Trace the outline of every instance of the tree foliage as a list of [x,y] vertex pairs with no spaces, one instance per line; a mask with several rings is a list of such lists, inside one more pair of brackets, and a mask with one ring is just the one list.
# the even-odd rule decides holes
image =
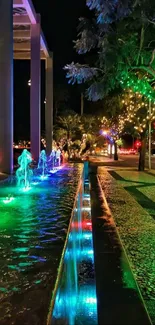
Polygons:
[[155,96],[152,87],[152,83],[155,79],[155,39],[154,41],[155,25],[154,17],[155,11],[155,4],[154,0],[109,0],[88,0],[86,3],[90,10],[94,10],[94,18],[90,20],[82,18],[80,18],[79,30],[77,39],[75,43],[75,49],[80,54],[84,54],[96,49],[97,59],[93,66],[83,65],[78,63],[66,65],[67,77],[71,83],[87,83],[87,97],[91,100],[97,100],[102,98],[108,94],[112,90],[121,85],[124,89],[130,85],[135,92],[138,88],[143,95],[147,95],[154,100]]

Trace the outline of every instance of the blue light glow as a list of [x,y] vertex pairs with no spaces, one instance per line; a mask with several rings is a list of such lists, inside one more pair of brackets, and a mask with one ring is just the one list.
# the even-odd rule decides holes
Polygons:
[[90,201],[90,197],[88,196],[85,197],[84,195],[83,200],[88,201]]
[[90,194],[86,193],[84,193],[83,196],[84,197],[90,198]]
[[55,173],[62,169],[64,167],[62,166],[56,166],[58,167],[54,167],[54,168],[50,170],[50,173],[54,174]]
[[91,239],[92,237],[92,233],[84,233],[83,236],[85,239]]
[[97,302],[97,301],[96,297],[88,297],[90,298],[86,298],[85,302],[89,304],[96,304]]
[[54,174],[55,173],[57,172],[57,169],[53,169],[49,171],[51,172],[50,173]]
[[48,175],[41,175],[39,178],[42,180],[44,180],[48,179]]
[[74,240],[74,241],[78,240],[82,241],[83,240],[88,240],[92,239],[92,233],[90,232],[83,232],[81,233],[77,233],[73,235],[74,234],[70,234],[69,236],[69,240],[71,241]]

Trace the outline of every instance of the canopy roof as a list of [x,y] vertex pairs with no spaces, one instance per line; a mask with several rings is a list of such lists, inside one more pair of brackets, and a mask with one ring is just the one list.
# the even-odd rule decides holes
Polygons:
[[[31,50],[30,52],[31,44],[31,35],[30,37],[31,24],[36,24],[37,22],[37,15],[31,0],[13,0],[13,27],[14,49],[14,59],[23,59],[23,60],[32,58],[31,57]],[[41,29],[40,44],[41,56],[42,57],[40,58],[45,59],[49,56],[49,52],[44,35]]]

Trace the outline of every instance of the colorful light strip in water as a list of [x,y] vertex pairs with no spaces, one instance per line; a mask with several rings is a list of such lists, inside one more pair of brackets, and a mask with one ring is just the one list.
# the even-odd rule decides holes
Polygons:
[[91,221],[87,220],[83,220],[83,221],[79,223],[78,221],[74,221],[72,224],[72,229],[77,229],[82,228],[83,232],[85,230],[90,230],[91,232],[92,228],[92,224]]
[[[53,317],[63,324],[73,325],[74,324],[97,325],[97,303],[95,281],[90,273],[93,274],[94,266],[94,259],[93,242],[92,233],[91,210],[90,206],[83,206],[81,209],[77,208],[73,209],[75,213],[71,227],[71,231],[69,235],[69,238],[64,260],[64,272],[62,278],[62,283],[59,288],[57,294],[53,313]],[[83,201],[87,200],[90,205],[90,194],[83,194]],[[80,283],[79,280],[78,270],[80,273]]]

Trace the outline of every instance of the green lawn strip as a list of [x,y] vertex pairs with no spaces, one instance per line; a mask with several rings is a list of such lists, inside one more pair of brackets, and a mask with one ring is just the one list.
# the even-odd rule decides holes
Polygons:
[[[116,180],[108,173],[104,167],[99,167],[98,171],[102,187],[109,205],[120,234],[123,243],[127,253],[134,273],[140,288],[151,318],[155,325],[155,221],[147,211],[142,208],[134,198],[134,195],[131,196],[129,192],[124,189],[120,180]],[[145,179],[153,188],[155,185],[155,179],[153,183],[151,177]],[[132,172],[127,176],[131,181],[135,181],[134,176],[132,179]],[[144,181],[144,177],[140,175],[139,182]],[[146,184],[141,185],[140,190],[144,190]],[[125,177],[125,172],[121,173],[121,177]],[[148,192],[148,185],[147,190]]]

